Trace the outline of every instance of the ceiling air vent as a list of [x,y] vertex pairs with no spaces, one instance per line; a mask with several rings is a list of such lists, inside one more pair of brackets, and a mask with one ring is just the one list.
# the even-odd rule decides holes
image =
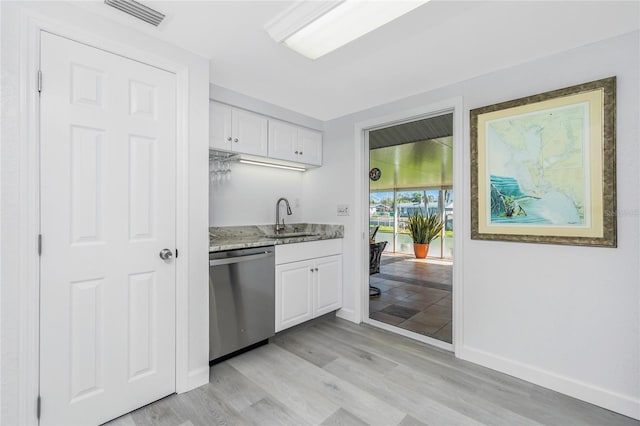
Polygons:
[[122,11],[137,18],[155,26],[159,25],[165,17],[165,15],[146,6],[134,0],[105,0],[105,4],[106,4]]

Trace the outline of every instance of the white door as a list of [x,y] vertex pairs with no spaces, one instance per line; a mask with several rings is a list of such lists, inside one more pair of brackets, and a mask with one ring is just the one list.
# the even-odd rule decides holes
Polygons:
[[268,155],[270,158],[274,158],[293,161],[300,161],[298,143],[298,128],[290,124],[275,120],[269,120]]
[[233,150],[232,133],[232,107],[214,102],[210,102],[210,136],[209,147],[212,149],[219,149],[229,151]]
[[316,281],[315,285],[314,310],[314,315],[319,316],[336,310],[342,307],[342,255],[335,255],[316,259],[314,268]]
[[313,318],[313,269],[311,261],[300,261],[276,266],[276,332],[301,323]]
[[298,133],[299,141],[298,147],[300,148],[301,158],[297,161],[301,161],[307,164],[318,165],[322,165],[322,133],[308,129],[300,128]]
[[162,260],[158,253],[165,248],[175,251],[175,76],[168,72],[98,49],[43,32],[41,39],[41,67],[43,78],[41,98],[41,231],[43,238],[41,262],[40,366],[41,424],[87,425],[102,423],[174,392],[175,388],[175,269],[173,259]]
[[263,116],[239,109],[233,108],[232,113],[233,118],[232,123],[233,145],[233,151],[241,153],[257,155],[266,157],[268,149],[267,147],[268,131],[268,119]]

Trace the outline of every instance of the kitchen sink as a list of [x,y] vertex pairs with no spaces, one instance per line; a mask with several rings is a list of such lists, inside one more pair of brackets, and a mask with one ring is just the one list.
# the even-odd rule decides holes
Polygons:
[[308,232],[280,232],[282,233],[274,234],[268,234],[264,236],[267,238],[280,239],[289,238],[304,237],[313,236],[317,236],[320,234]]

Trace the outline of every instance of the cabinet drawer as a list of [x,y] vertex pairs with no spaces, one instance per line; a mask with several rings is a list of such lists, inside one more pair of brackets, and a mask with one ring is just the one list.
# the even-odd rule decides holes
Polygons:
[[279,245],[275,246],[276,265],[305,260],[338,254],[342,254],[342,239],[333,239],[316,241],[290,244]]

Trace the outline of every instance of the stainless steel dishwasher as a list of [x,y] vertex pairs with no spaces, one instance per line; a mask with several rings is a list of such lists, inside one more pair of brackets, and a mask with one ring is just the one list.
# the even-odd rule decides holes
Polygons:
[[209,317],[210,343],[210,361],[218,360],[241,349],[261,343],[275,334],[275,255],[273,246],[213,252],[209,256],[209,297],[210,313]]

